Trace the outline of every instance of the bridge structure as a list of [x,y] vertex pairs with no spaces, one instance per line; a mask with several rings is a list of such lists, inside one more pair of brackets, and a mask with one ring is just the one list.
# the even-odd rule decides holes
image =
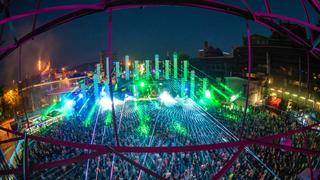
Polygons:
[[[24,139],[24,162],[22,167],[0,170],[0,175],[23,174],[24,178],[28,179],[31,171],[36,171],[68,164],[93,158],[104,154],[111,153],[128,162],[139,169],[159,179],[163,179],[163,177],[153,171],[125,156],[124,153],[160,153],[164,152],[171,153],[175,152],[198,151],[204,151],[229,148],[237,148],[237,150],[223,167],[212,179],[218,179],[223,176],[244,150],[251,145],[263,146],[269,148],[275,148],[293,152],[305,154],[308,158],[320,155],[320,151],[309,147],[294,147],[273,143],[274,140],[314,130],[320,123],[317,123],[300,128],[272,135],[251,139],[246,137],[242,137],[238,140],[234,142],[226,142],[211,144],[181,146],[175,147],[137,147],[121,146],[119,143],[119,138],[117,133],[113,93],[114,89],[112,81],[112,73],[109,73],[109,89],[112,102],[112,118],[114,130],[115,145],[100,145],[80,143],[57,140],[15,131],[1,127],[0,130],[16,135],[16,137],[8,140],[0,141],[0,144]],[[266,12],[258,12],[253,10],[248,2],[244,0],[245,8],[238,7],[221,1],[213,0],[113,0],[109,1],[103,0],[94,4],[79,4],[41,8],[24,12],[20,14],[9,16],[8,4],[4,3],[1,10],[8,16],[0,21],[0,25],[9,24],[14,21],[31,16],[36,16],[45,13],[56,11],[64,11],[69,10],[70,12],[54,19],[38,27],[33,27],[31,31],[20,38],[14,37],[14,43],[5,46],[0,48],[0,60],[2,60],[11,53],[33,38],[54,28],[71,21],[91,14],[108,12],[108,57],[112,57],[111,47],[112,43],[112,12],[116,10],[121,10],[129,8],[133,8],[151,6],[184,6],[207,9],[237,16],[242,17],[246,23],[248,55],[248,73],[251,74],[251,68],[252,58],[251,54],[250,31],[249,21],[253,21],[288,37],[294,42],[304,47],[308,56],[312,56],[319,59],[320,55],[319,42],[319,37],[313,37],[312,32],[309,39],[305,39],[280,24],[278,20],[288,21],[294,23],[304,26],[311,31],[320,32],[320,27],[310,23],[309,14],[306,7],[306,3],[309,3],[318,14],[320,14],[320,2],[316,0],[300,0],[307,20],[303,21],[290,17],[273,13],[268,0],[264,0]],[[34,140],[52,144],[90,150],[90,153],[66,159],[43,163],[29,166],[28,159],[28,140]],[[248,86],[246,102],[243,118],[245,120],[248,106],[248,96],[250,88],[250,76],[248,76]],[[313,179],[313,166],[309,163],[311,179]],[[112,58],[109,62],[109,70],[112,70]],[[242,123],[242,128],[246,124]],[[33,19],[35,24],[36,18]]]

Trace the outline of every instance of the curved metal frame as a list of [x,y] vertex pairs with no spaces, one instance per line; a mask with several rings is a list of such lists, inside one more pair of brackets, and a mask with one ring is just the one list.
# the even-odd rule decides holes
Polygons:
[[[282,26],[274,21],[276,19],[288,21],[302,25],[312,30],[320,31],[320,27],[310,24],[309,16],[304,4],[304,0],[301,0],[306,16],[307,22],[277,14],[271,13],[271,9],[268,0],[264,0],[267,13],[261,12],[253,12],[246,0],[245,4],[248,10],[214,0],[141,0],[137,1],[127,0],[116,0],[112,1],[104,2],[93,4],[82,4],[59,6],[44,8],[26,12],[0,20],[0,25],[14,21],[29,16],[60,10],[76,10],[54,19],[37,28],[25,35],[14,43],[0,49],[0,61],[20,46],[29,40],[38,35],[58,26],[84,16],[108,10],[110,17],[113,10],[122,9],[145,6],[153,6],[166,5],[185,6],[201,8],[218,11],[238,16],[247,20],[248,49],[250,53],[248,57],[248,66],[251,70],[251,62],[250,29],[248,24],[248,20],[252,20],[282,34],[286,35],[294,41],[306,49],[307,52],[317,58],[320,56],[320,49],[313,47],[313,37],[311,37],[311,41],[304,39],[286,28]],[[0,130],[15,134],[19,137],[13,140],[21,139],[24,135],[25,139],[32,139],[53,144],[78,148],[95,150],[92,153],[65,159],[42,164],[34,165],[30,166],[30,171],[49,168],[84,160],[108,153],[114,153],[131,164],[157,178],[162,179],[162,177],[150,170],[126,157],[119,152],[134,152],[138,153],[149,152],[174,152],[197,151],[209,150],[234,147],[238,147],[238,150],[227,163],[212,179],[220,179],[231,166],[243,151],[245,147],[253,144],[275,148],[279,148],[288,151],[304,153],[309,156],[314,155],[320,155],[320,151],[304,148],[298,148],[286,146],[278,144],[269,143],[269,141],[311,130],[313,126],[318,126],[320,122],[306,127],[284,133],[252,139],[245,139],[240,141],[214,144],[176,147],[129,147],[121,146],[117,143],[115,147],[99,145],[93,145],[62,141],[31,135],[24,134],[0,127]],[[23,169],[19,168],[0,171],[0,175],[5,175],[22,172],[22,170],[27,170],[25,174],[29,174],[29,167],[26,161]],[[320,15],[320,3],[315,0],[308,0],[308,1]],[[108,56],[111,56],[111,27],[108,28]],[[111,25],[113,19],[109,18],[109,25]],[[115,141],[119,142],[117,136]],[[1,144],[7,141],[0,141]],[[247,80],[250,81],[250,75]],[[110,84],[111,92],[112,88]]]
[[[114,0],[106,3],[88,4],[87,5],[83,4],[63,6],[58,6],[47,8],[43,8],[36,10],[26,12],[1,20],[0,24],[11,22],[15,20],[34,15],[61,10],[80,9],[52,20],[30,32],[18,40],[16,43],[0,48],[0,52],[4,52],[0,56],[0,60],[3,59],[21,45],[31,39],[40,34],[65,23],[84,16],[104,11],[110,8],[115,10],[145,6],[173,5],[178,6],[185,6],[201,8],[218,11],[242,17],[249,20],[253,20],[262,25],[286,35],[294,41],[309,50],[315,56],[320,49],[312,47],[312,42],[305,40],[279,24],[275,23],[273,19],[283,20],[293,22],[307,27],[316,31],[320,31],[320,28],[307,22],[277,14],[257,12],[251,12],[245,9],[231,5],[214,0],[159,0],[155,2],[152,0],[141,0],[137,1],[127,0]],[[313,4],[317,4],[314,0]],[[270,9],[269,5],[266,9]]]

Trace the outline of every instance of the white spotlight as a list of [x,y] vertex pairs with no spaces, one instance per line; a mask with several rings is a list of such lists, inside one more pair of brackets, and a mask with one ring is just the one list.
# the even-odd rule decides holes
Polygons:
[[177,101],[166,91],[165,91],[161,93],[159,97],[160,98],[160,102],[161,102],[167,106],[173,105],[177,103]]
[[111,110],[112,106],[112,103],[109,97],[105,97],[105,96],[101,98],[99,104],[100,102],[101,109],[102,111]]

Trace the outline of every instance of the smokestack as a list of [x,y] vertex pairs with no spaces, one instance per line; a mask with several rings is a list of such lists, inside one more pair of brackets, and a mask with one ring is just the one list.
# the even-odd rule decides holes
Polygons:
[[204,51],[207,51],[208,49],[208,41],[205,41],[204,44]]

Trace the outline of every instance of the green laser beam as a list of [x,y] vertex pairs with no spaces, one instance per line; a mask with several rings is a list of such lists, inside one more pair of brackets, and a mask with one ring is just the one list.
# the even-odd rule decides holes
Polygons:
[[84,122],[84,126],[87,127],[90,125],[94,114],[97,106],[97,103],[94,103],[94,104],[91,108]]
[[104,120],[106,126],[111,125],[112,121],[112,115],[111,111],[108,111],[106,114],[105,118],[105,122]]
[[216,86],[211,85],[211,86],[213,89],[215,91],[225,98],[225,99],[229,99],[229,97],[220,90],[215,87]]
[[230,88],[224,84],[220,82],[219,85],[221,86],[225,89],[232,94],[234,94],[234,91]]

